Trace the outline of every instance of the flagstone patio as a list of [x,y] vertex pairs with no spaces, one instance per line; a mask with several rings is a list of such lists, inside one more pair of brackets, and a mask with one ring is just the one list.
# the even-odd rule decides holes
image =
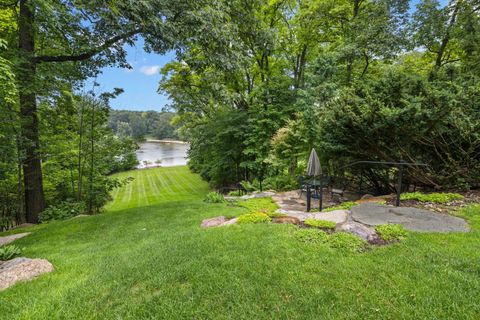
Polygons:
[[[378,198],[365,199],[357,201],[359,204],[355,206],[350,210],[337,210],[329,212],[318,212],[319,206],[318,199],[312,199],[312,212],[306,212],[306,195],[295,191],[276,193],[272,198],[280,207],[277,212],[303,220],[310,219],[328,220],[337,223],[337,230],[349,231],[354,228],[368,236],[369,230],[373,230],[373,226],[384,224],[401,224],[408,230],[422,232],[465,232],[469,230],[467,222],[460,218],[447,214],[438,213],[422,209],[410,207],[397,207],[385,205],[381,205],[371,201],[378,201]],[[328,193],[326,193],[323,200],[324,208],[335,205]]]

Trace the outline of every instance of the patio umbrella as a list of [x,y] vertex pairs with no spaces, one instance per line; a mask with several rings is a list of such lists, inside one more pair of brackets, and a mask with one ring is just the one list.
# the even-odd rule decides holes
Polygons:
[[[322,171],[320,163],[320,161],[316,152],[315,149],[312,148],[309,159],[307,169],[307,175],[309,176],[313,176],[313,185],[316,186],[316,184],[315,177],[320,176],[322,176]],[[320,212],[322,210],[323,200],[323,190],[321,184],[320,186],[319,204],[319,208]],[[307,190],[307,211],[310,211],[310,196],[309,187]]]
[[320,161],[316,152],[315,149],[312,148],[309,158],[307,169],[307,175],[315,177],[316,176],[320,176],[322,175],[322,171],[320,163]]

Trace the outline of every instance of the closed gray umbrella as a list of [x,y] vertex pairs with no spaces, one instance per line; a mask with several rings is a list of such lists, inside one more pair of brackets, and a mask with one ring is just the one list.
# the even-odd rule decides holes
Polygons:
[[322,171],[320,163],[320,161],[316,152],[315,149],[312,148],[309,159],[307,169],[307,175],[315,177],[316,176],[320,176],[322,175]]
[[319,210],[322,211],[323,199],[323,187],[321,183],[317,185],[315,177],[322,176],[322,171],[319,158],[314,148],[312,148],[309,159],[307,169],[307,176],[314,176],[313,181],[308,182],[311,184],[307,188],[307,212],[310,211],[310,197],[311,195],[310,190],[310,186],[313,186],[315,188],[319,188],[320,193],[319,196]]

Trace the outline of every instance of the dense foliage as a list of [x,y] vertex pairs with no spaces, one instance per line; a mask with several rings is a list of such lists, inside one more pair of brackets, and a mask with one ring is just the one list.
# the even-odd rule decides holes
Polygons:
[[222,194],[215,192],[209,192],[205,197],[204,201],[208,203],[221,203],[225,202],[224,196]]
[[[35,223],[39,221],[39,215],[49,203],[48,188],[45,184],[51,181],[44,167],[51,157],[44,149],[49,147],[42,124],[47,120],[64,122],[55,116],[70,115],[58,100],[77,92],[88,92],[83,83],[87,78],[96,76],[105,65],[131,68],[126,59],[125,44],[133,45],[139,36],[143,36],[145,51],[163,53],[175,49],[182,50],[182,39],[188,39],[198,32],[198,27],[209,15],[201,10],[211,1],[125,0],[107,1],[97,0],[62,1],[49,0],[2,1],[0,8],[0,97],[1,117],[0,138],[8,140],[6,147],[17,152],[5,154],[7,173],[1,173],[1,187],[7,188],[9,193],[14,192],[10,186],[17,186],[11,181],[22,181],[22,190],[15,190],[19,197],[23,198],[22,210],[18,211],[28,222]],[[54,118],[44,118],[41,113],[46,103],[59,110],[49,114]],[[97,190],[96,184],[104,184],[105,179],[90,179],[91,194]],[[2,206],[13,201],[20,203],[20,199],[11,199],[2,193]],[[98,145],[108,146],[112,142],[118,146],[117,141],[101,140]],[[100,162],[97,172],[105,171],[105,164]],[[210,37],[208,30],[200,30],[204,36]],[[90,156],[90,162],[97,160]]]
[[[107,126],[109,109],[106,95],[96,98],[90,95],[84,96],[74,95],[67,91],[51,99],[42,101],[38,106],[43,172],[43,183],[47,208],[40,216],[39,221],[67,218],[82,213],[96,213],[110,198],[110,193],[113,188],[124,182],[107,176],[112,173],[133,168],[137,163],[135,152],[137,146],[130,138],[117,138]],[[21,163],[23,155],[16,142],[20,139],[15,120],[17,115],[13,108],[11,115],[3,112],[2,116],[9,117],[10,121],[2,122],[9,130],[7,135],[0,137],[2,150],[0,161],[2,179],[0,179],[0,229],[7,229],[18,223],[25,221],[25,208],[23,204],[23,174]]]
[[295,183],[295,176],[303,172],[309,151],[313,146],[319,152],[324,169],[332,176],[345,176],[368,191],[379,193],[391,192],[396,169],[388,167],[356,166],[340,170],[343,165],[360,160],[424,162],[428,167],[412,166],[404,173],[406,189],[412,183],[429,187],[478,187],[480,171],[480,67],[478,63],[480,52],[480,7],[477,1],[452,0],[447,3],[434,0],[420,0],[414,8],[408,0],[385,1],[331,0],[244,1],[217,1],[217,6],[211,9],[211,28],[217,37],[190,39],[176,61],[164,67],[160,88],[169,94],[179,115],[180,130],[191,144],[190,167],[215,185],[230,185],[246,179],[261,188],[284,189]]
[[[313,146],[319,153],[325,170],[336,184],[343,175],[357,185],[376,193],[392,192],[393,168],[355,166],[342,169],[343,165],[359,160],[423,162],[429,167],[411,166],[405,174],[405,187],[417,183],[431,188],[452,187],[479,187],[480,154],[480,22],[478,1],[452,0],[447,4],[434,0],[421,0],[413,9],[409,0],[231,0],[51,1],[21,0],[2,3],[0,9],[0,216],[37,223],[40,212],[59,201],[86,201],[88,211],[96,211],[108,198],[108,191],[116,185],[106,174],[133,166],[135,144],[128,138],[180,136],[190,142],[190,167],[214,185],[236,185],[241,182],[255,189],[288,189],[296,185],[296,175],[304,171],[307,154]],[[146,51],[160,53],[175,50],[178,58],[164,67],[159,90],[170,95],[176,116],[169,113],[116,113],[109,124],[121,138],[117,139],[107,127],[108,99],[118,95],[120,90],[96,98],[84,85],[85,79],[97,75],[104,66],[131,67],[126,60],[125,44],[133,45],[139,36],[143,36]]]
[[129,137],[138,140],[146,139],[146,137],[158,139],[179,139],[178,135],[175,130],[178,129],[172,124],[175,114],[170,112],[164,112],[148,111],[144,112],[120,110],[113,110],[110,112],[108,124],[111,129],[120,137]]

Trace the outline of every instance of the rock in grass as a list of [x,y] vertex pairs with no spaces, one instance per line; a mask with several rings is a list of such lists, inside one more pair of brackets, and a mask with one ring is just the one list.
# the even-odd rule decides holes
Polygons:
[[212,218],[206,219],[204,219],[201,224],[201,227],[206,228],[212,227],[219,226],[225,223],[227,220],[225,216],[221,216]]
[[228,220],[222,224],[220,225],[223,226],[227,226],[229,225],[236,224],[238,220],[238,218],[235,218]]
[[52,272],[54,269],[51,263],[44,259],[31,259],[22,257],[3,262],[0,266],[0,291],[4,290],[8,288],[16,283],[20,281],[24,281],[32,279],[42,274]]
[[353,221],[348,221],[344,223],[336,226],[336,231],[344,231],[355,235],[365,240],[369,241],[377,238],[377,235],[374,229],[366,226],[360,223]]
[[298,218],[290,216],[282,216],[280,217],[274,217],[272,220],[273,223],[285,224],[289,224],[300,225],[301,223],[301,222]]

